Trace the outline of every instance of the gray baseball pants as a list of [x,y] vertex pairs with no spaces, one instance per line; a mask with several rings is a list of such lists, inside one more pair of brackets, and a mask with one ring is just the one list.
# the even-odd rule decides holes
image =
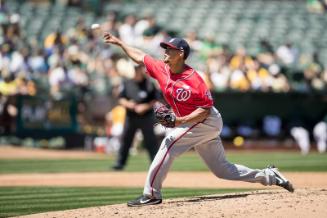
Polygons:
[[222,129],[223,124],[221,116],[216,108],[212,107],[210,115],[204,122],[192,124],[182,125],[175,128],[164,138],[156,155],[150,167],[146,181],[143,194],[157,198],[162,198],[161,193],[162,184],[175,158],[185,152],[193,148],[194,148],[201,157],[212,172],[219,178],[230,180],[238,180],[255,183],[260,183],[264,185],[272,185],[276,184],[275,174],[268,169],[251,169],[245,166],[231,163],[226,160],[222,143],[219,135]]

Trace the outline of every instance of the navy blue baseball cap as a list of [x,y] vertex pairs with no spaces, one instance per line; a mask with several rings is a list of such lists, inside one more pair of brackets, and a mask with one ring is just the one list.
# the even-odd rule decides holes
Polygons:
[[180,38],[172,38],[167,42],[162,42],[161,41],[160,46],[165,49],[170,48],[171,48],[183,51],[184,53],[184,59],[188,59],[187,58],[189,55],[190,51],[190,47],[188,43],[184,39]]

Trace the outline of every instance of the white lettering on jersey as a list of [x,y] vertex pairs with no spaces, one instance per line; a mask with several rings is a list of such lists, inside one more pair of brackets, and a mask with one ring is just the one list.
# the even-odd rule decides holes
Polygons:
[[191,96],[191,90],[186,90],[182,88],[178,88],[176,91],[176,99],[179,101],[187,101]]

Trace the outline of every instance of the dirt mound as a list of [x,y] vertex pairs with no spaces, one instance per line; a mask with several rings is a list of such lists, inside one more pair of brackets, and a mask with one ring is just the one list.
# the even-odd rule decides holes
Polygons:
[[26,216],[31,218],[48,217],[59,217],[63,218],[68,217],[108,217],[112,218],[117,217],[142,217],[171,218],[176,217],[180,218],[199,217],[285,217],[324,217],[327,213],[327,189],[300,189],[293,193],[289,193],[283,190],[269,190],[230,194],[214,195],[199,197],[181,199],[167,200],[160,205],[135,208],[128,208],[125,204],[88,208],[38,214]]

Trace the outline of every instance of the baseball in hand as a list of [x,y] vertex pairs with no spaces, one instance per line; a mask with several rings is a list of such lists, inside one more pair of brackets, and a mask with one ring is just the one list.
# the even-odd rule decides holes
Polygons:
[[100,25],[96,23],[95,23],[91,25],[91,29],[94,30],[101,28],[100,27]]

